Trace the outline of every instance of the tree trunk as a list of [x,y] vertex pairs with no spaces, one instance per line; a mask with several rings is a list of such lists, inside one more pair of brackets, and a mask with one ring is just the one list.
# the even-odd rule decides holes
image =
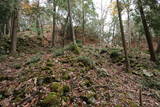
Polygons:
[[158,54],[160,53],[160,39],[159,39],[157,44],[158,44],[156,51],[157,55]]
[[152,37],[150,33],[149,28],[146,21],[146,17],[145,17],[143,8],[142,3],[142,1],[140,0],[138,0],[138,5],[141,16],[142,21],[145,33],[148,45],[150,53],[151,59],[151,60],[155,62],[156,60],[156,58],[154,50],[152,41]]
[[65,44],[65,37],[68,24],[69,15],[67,15],[65,22],[63,26],[63,30],[62,34],[63,38],[63,48]]
[[84,7],[85,9],[84,4],[84,0],[82,0],[82,16],[83,22],[82,23],[83,35],[83,43],[85,43],[85,11]]
[[[36,17],[36,23],[37,35],[40,36],[41,34],[40,27],[39,18],[39,14],[37,12]],[[39,8],[39,0],[37,0],[37,8]]]
[[130,21],[130,11],[131,10],[127,9],[127,20],[128,32],[128,45],[130,48],[131,44],[131,34]]
[[16,53],[17,43],[17,34],[18,20],[18,11],[16,8],[12,14],[11,25],[11,36],[10,34],[11,40],[11,54],[15,54]]
[[54,11],[53,16],[53,23],[52,36],[52,47],[56,46],[55,45],[55,39],[56,31],[55,33],[56,21],[56,2],[57,1],[53,0],[53,13]]
[[71,32],[72,37],[74,45],[75,43],[76,45],[76,41],[75,34],[72,21],[71,9],[70,0],[68,0],[68,12],[70,24]]
[[40,30],[39,17],[37,15],[36,21],[36,25],[37,35],[40,36],[41,34]]
[[122,41],[124,50],[125,57],[126,67],[126,71],[129,72],[130,65],[129,62],[127,50],[125,38],[123,25],[122,21],[121,12],[119,4],[119,0],[117,0],[117,2],[118,14],[119,18],[120,28],[122,37]]

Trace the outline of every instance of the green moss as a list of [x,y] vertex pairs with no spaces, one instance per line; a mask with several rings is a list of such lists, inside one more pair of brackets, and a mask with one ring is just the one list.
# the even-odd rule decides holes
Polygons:
[[96,93],[92,91],[88,91],[86,95],[87,98],[89,99],[93,97],[95,98],[96,97]]
[[60,49],[58,49],[53,52],[53,56],[56,57],[64,55],[64,49],[62,48]]
[[69,80],[71,78],[69,74],[66,72],[65,71],[62,75],[62,79],[67,80]]
[[121,51],[118,49],[114,48],[110,50],[110,56],[112,59],[117,58],[121,56]]
[[82,87],[86,86],[84,87],[88,87],[92,86],[93,83],[89,80],[86,80],[82,82],[81,85]]
[[55,107],[59,107],[60,105],[61,100],[60,96],[56,93],[55,92],[51,92],[46,96],[45,96],[43,100],[41,102],[41,106],[46,106],[44,107],[48,106]]
[[123,107],[119,104],[118,104],[113,107]]
[[77,62],[81,62],[86,66],[90,66],[88,67],[93,68],[95,64],[95,63],[91,58],[84,56],[80,56],[77,58],[76,59]]
[[140,107],[135,103],[130,101],[129,103],[129,107]]
[[66,50],[68,50],[74,52],[76,54],[80,54],[80,49],[77,44],[73,44],[73,43],[69,45],[64,48]]
[[37,80],[37,85],[41,85],[51,83],[57,81],[55,77],[51,76],[45,76],[43,77],[39,77]]
[[30,64],[39,62],[41,60],[41,56],[40,55],[36,55],[34,56],[29,59],[28,60],[26,63],[26,65],[29,65]]
[[2,75],[0,75],[0,81],[6,80],[8,78],[6,76]]
[[51,91],[56,92],[61,92],[63,87],[62,87],[61,83],[57,82],[53,82],[50,87],[51,89]]
[[45,66],[40,69],[46,71],[48,70],[52,70],[53,69],[49,66]]
[[0,62],[4,61],[7,57],[7,55],[0,55]]
[[8,77],[4,75],[0,74],[0,81],[7,80],[14,80],[14,78],[12,77]]
[[12,66],[16,69],[20,69],[21,68],[21,64],[15,64]]
[[160,90],[160,78],[156,77],[144,77],[142,81],[142,84],[146,87],[148,87],[154,89]]
[[51,61],[48,61],[46,64],[46,66],[51,67],[54,65]]
[[16,103],[22,101],[23,99],[19,97],[17,97],[12,101]]
[[65,95],[70,91],[70,87],[68,85],[64,85],[62,89],[63,91],[63,95]]

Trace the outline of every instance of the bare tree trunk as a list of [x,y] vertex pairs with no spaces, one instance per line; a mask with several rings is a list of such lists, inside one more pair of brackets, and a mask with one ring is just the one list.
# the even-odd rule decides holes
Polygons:
[[36,21],[36,25],[37,35],[40,36],[41,34],[40,30],[39,17],[37,15]]
[[17,43],[17,34],[18,20],[18,11],[19,10],[15,9],[12,15],[11,24],[11,36],[10,34],[11,40],[11,54],[15,54],[16,53]]
[[2,34],[3,36],[2,29],[2,24],[0,24],[0,41],[2,38]]
[[127,15],[128,19],[127,20],[128,32],[128,45],[130,48],[131,44],[131,35],[130,22],[130,11],[131,10],[127,9]]
[[[41,34],[40,27],[39,18],[39,14],[37,12],[36,19],[36,23],[37,35],[40,36]],[[39,0],[37,0],[37,8],[39,8]]]
[[158,44],[156,51],[157,55],[158,54],[160,53],[160,39],[159,39],[157,44]]
[[140,11],[142,21],[145,33],[148,44],[149,49],[151,58],[151,60],[155,62],[156,60],[156,58],[154,50],[152,41],[152,37],[149,30],[146,20],[146,18],[144,14],[143,6],[142,5],[142,1],[140,0],[138,0],[139,11]]
[[85,11],[84,7],[85,9],[84,4],[84,0],[82,0],[82,17],[83,21],[82,25],[83,31],[83,43],[85,43]]
[[56,26],[56,1],[54,0],[53,3],[53,13],[54,11],[53,16],[53,23],[52,36],[52,47],[56,46],[55,45],[55,38],[56,34],[55,30]]
[[121,12],[119,4],[119,0],[117,0],[118,16],[119,16],[120,27],[121,31],[122,39],[123,46],[125,55],[126,67],[126,71],[129,72],[130,65],[129,62],[127,50],[125,38],[123,25],[122,21]]
[[62,35],[63,37],[63,48],[65,44],[65,37],[68,24],[69,15],[67,15],[67,17],[65,21],[65,24],[62,26],[64,26]]
[[71,32],[74,45],[75,43],[76,45],[76,41],[75,34],[72,21],[71,8],[70,0],[68,0],[68,12],[70,24]]

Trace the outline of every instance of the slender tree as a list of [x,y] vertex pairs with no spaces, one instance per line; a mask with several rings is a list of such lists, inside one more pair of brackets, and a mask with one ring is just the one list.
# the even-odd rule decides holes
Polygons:
[[82,23],[83,35],[83,42],[85,42],[85,11],[84,0],[82,0]]
[[17,1],[15,0],[14,5],[14,6],[11,18],[11,31],[10,35],[11,39],[11,54],[15,54],[16,53],[17,43],[17,35],[18,21],[18,14]]
[[56,24],[56,2],[57,1],[53,0],[53,23],[52,36],[52,47],[55,46],[55,38],[56,34],[55,30]]
[[128,72],[130,67],[128,56],[126,44],[125,38],[123,25],[122,21],[121,10],[119,2],[119,0],[117,0],[117,6],[119,19],[120,27],[121,32],[122,40],[124,51],[125,56],[126,68],[127,73]]
[[[41,35],[40,26],[39,18],[40,20],[39,13],[36,13],[36,25],[37,35],[40,36]],[[38,6],[40,5],[39,0],[37,0],[37,11],[40,7]]]
[[144,29],[147,41],[150,53],[151,59],[151,60],[155,62],[156,60],[156,58],[153,46],[151,32],[150,34],[149,28],[146,21],[146,16],[145,18],[143,7],[142,2],[143,1],[139,0],[137,1],[140,13],[142,22]]
[[75,32],[74,31],[72,20],[71,7],[70,0],[68,0],[68,9],[69,21],[71,30],[72,40],[73,38],[73,43],[76,44]]

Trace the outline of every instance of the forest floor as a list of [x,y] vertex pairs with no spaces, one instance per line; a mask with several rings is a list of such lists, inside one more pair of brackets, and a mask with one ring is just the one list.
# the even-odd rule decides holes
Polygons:
[[92,45],[82,45],[80,40],[78,44],[78,48],[71,44],[66,46],[63,48],[48,48],[40,46],[40,43],[38,39],[32,41],[29,39],[23,38],[19,44],[18,54],[13,56],[9,55],[0,55],[0,105],[3,107],[13,107],[17,106],[22,107],[85,107],[139,107],[140,101],[140,91],[142,88],[142,103],[144,107],[160,107],[160,71],[159,66],[155,64],[149,60],[149,54],[146,52],[142,52],[136,49],[130,50],[129,59],[130,57],[131,68],[128,74],[125,70],[124,58],[122,49],[112,48],[99,48]]

